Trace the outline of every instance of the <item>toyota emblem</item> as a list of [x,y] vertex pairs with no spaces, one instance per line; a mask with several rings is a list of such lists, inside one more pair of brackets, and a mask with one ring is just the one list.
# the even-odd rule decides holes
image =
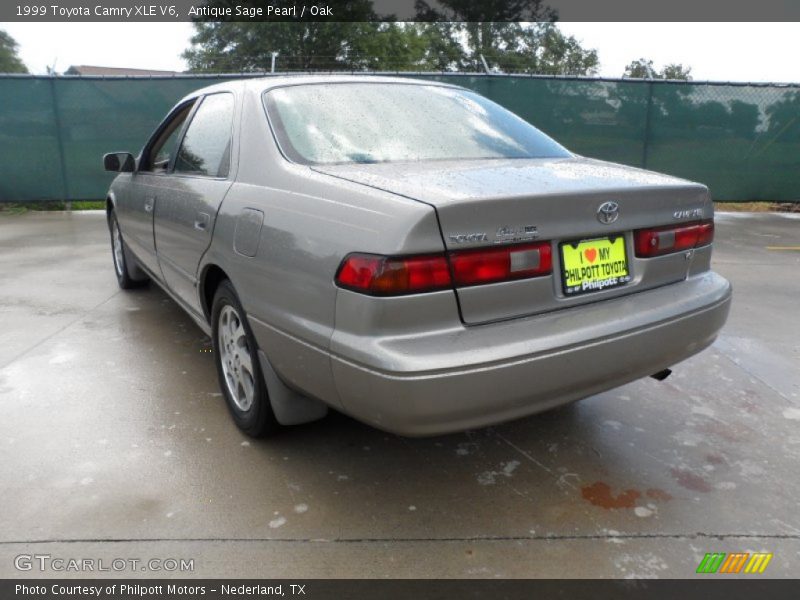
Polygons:
[[597,211],[597,217],[600,223],[606,224],[610,224],[616,221],[619,216],[619,206],[617,202],[609,201],[600,205]]

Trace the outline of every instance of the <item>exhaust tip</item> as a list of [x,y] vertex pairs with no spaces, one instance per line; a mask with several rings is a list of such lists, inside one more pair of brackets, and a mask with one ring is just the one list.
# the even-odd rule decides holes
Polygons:
[[667,368],[651,375],[652,378],[657,380],[658,381],[662,381],[664,380],[671,375],[672,371],[671,369]]

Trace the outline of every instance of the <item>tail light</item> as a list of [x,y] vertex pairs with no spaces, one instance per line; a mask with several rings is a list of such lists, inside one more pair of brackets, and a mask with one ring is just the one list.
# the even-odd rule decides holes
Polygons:
[[532,277],[549,274],[552,269],[551,247],[549,241],[540,243],[453,252],[449,256],[455,286],[469,286]]
[[653,257],[686,250],[707,245],[713,241],[714,227],[713,219],[684,225],[637,230],[634,234],[635,253],[637,257]]
[[456,286],[470,286],[547,275],[553,271],[550,242],[539,243],[460,251],[443,254],[402,257],[387,257],[378,255],[353,253],[347,256],[339,267],[335,280],[340,287],[375,296],[390,296],[428,292],[452,288]]
[[368,294],[382,296],[399,295],[434,291],[452,287],[451,278],[447,260],[444,255],[419,256],[403,258],[396,258],[365,254],[352,254],[345,258],[336,275],[336,282],[341,287]]

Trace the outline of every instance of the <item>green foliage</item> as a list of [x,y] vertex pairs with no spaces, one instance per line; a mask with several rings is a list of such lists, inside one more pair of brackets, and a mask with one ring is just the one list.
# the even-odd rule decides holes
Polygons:
[[183,55],[193,72],[257,72],[270,70],[272,52],[278,52],[277,71],[336,70],[361,71],[456,71],[479,72],[484,70],[482,56],[492,71],[571,75],[595,74],[598,63],[596,50],[585,50],[575,38],[566,36],[552,23],[467,23],[457,22],[403,23],[365,22],[239,23],[227,22],[195,23],[196,32],[192,39],[192,46]]
[[640,79],[657,78],[657,73],[653,66],[653,61],[642,58],[633,61],[627,65],[622,77]]
[[643,58],[630,62],[626,67],[623,77],[627,78],[644,79],[686,80],[691,80],[691,68],[677,63],[668,64],[660,71],[656,70],[653,65],[653,61]]
[[0,73],[27,73],[28,70],[17,54],[18,44],[9,34],[4,31],[0,30]]
[[106,202],[101,200],[102,201],[71,201],[71,210],[104,210],[106,207]]
[[667,64],[664,68],[661,73],[663,79],[672,80],[691,80],[691,67],[685,67],[681,64]]
[[0,202],[0,214],[9,215],[16,215],[23,214],[29,211],[61,211],[69,209],[74,211],[83,210],[104,210],[106,206],[105,201],[101,200],[99,201],[37,201],[21,203],[5,202]]
[[349,40],[343,40],[343,45],[349,49],[343,60],[346,69],[352,70],[395,71],[414,71],[447,70],[460,59],[460,48],[449,36],[449,25],[431,24],[410,25],[394,23],[353,23],[353,33]]

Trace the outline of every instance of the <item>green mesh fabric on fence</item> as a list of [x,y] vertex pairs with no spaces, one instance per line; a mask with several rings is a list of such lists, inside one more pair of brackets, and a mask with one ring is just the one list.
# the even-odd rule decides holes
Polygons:
[[22,202],[40,200],[76,200],[104,198],[113,176],[102,169],[102,155],[107,152],[121,150],[137,154],[154,129],[178,99],[194,90],[227,79],[222,77],[210,79],[200,78],[61,78],[0,76],[0,201]]
[[23,201],[42,198],[62,198],[64,192],[57,127],[53,106],[52,82],[46,79],[0,79],[0,201]]
[[[683,83],[505,76],[424,74],[411,76],[448,82],[472,88],[512,110],[579,154],[669,173],[707,184],[717,200],[800,201],[800,86]],[[0,201],[103,199],[112,176],[102,170],[100,157],[107,151],[126,150],[137,154],[155,126],[177,100],[188,92],[235,76],[155,78],[101,78],[0,76]]]
[[647,168],[674,174],[706,183],[717,199],[800,201],[800,88],[698,85],[675,85],[653,84],[653,107],[647,145]]

